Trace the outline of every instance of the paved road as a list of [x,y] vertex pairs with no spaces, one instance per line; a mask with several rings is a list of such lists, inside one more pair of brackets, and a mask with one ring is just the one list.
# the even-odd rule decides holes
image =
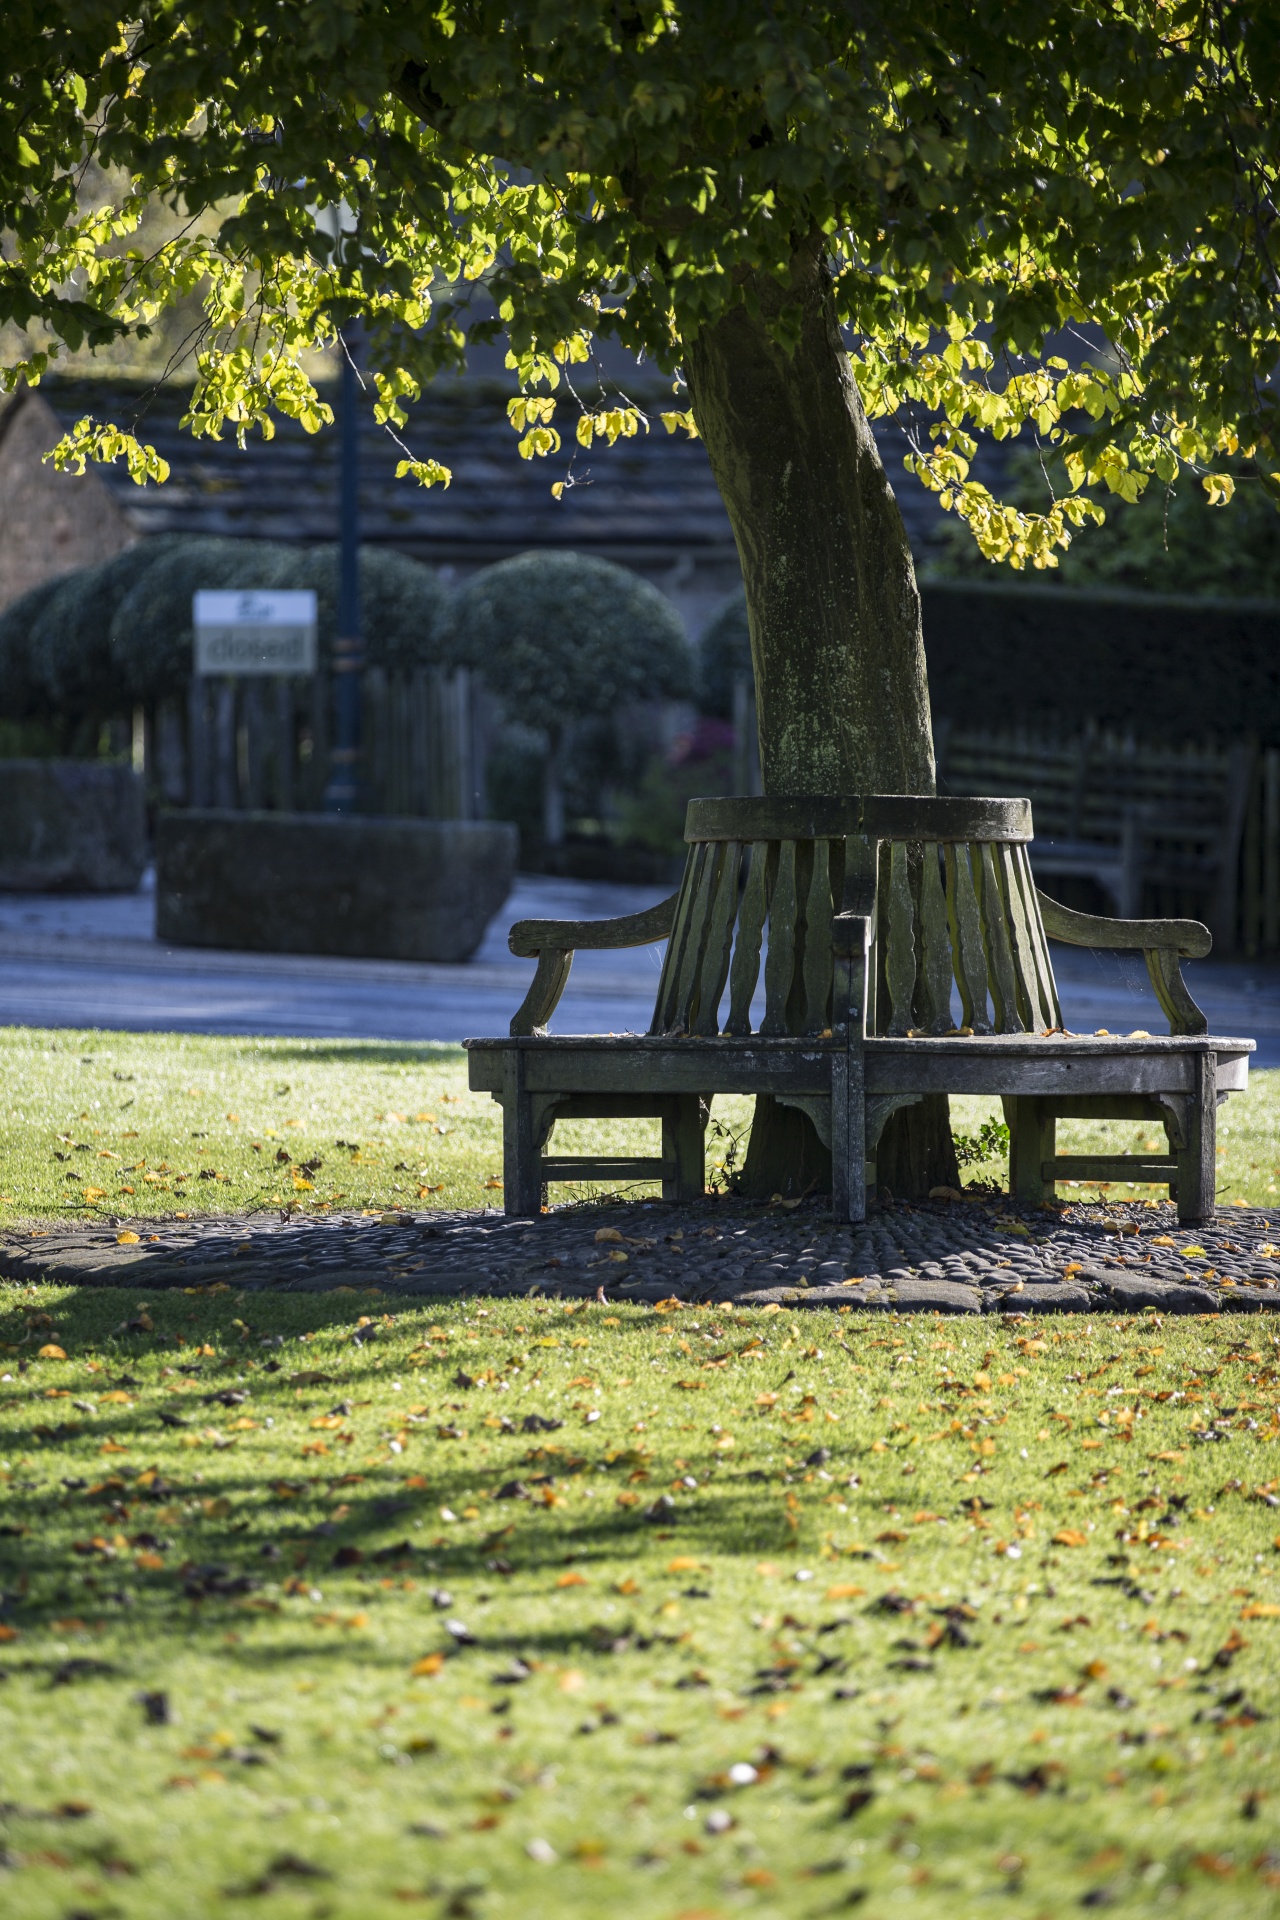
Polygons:
[[[521,876],[471,964],[457,966],[214,952],[161,945],[154,937],[154,896],[146,885],[133,895],[86,896],[0,895],[0,1025],[457,1041],[468,1035],[503,1033],[531,978],[532,964],[508,953],[505,934],[512,920],[525,916],[589,919],[639,910],[662,897],[659,890]],[[1167,1030],[1138,955],[1095,954],[1054,946],[1054,957],[1067,1026],[1084,1031]],[[554,1024],[560,1032],[642,1032],[649,1024],[662,953],[658,947],[579,956]],[[1280,968],[1212,961],[1187,968],[1191,989],[1209,1016],[1212,1031],[1258,1039],[1257,1065],[1280,1066]]]

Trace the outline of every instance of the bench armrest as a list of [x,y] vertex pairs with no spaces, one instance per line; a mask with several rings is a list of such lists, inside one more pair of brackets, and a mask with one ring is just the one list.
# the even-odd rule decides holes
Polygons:
[[597,921],[523,920],[512,925],[508,940],[510,951],[520,957],[536,957],[548,950],[571,953],[582,950],[622,949],[643,946],[668,937],[671,931],[678,894],[673,895],[643,912]]
[[543,1035],[567,983],[575,950],[623,949],[649,945],[670,936],[678,895],[673,893],[669,898],[640,913],[593,922],[526,920],[514,924],[507,939],[511,951],[519,957],[536,958],[539,963],[528,993],[509,1026],[512,1037]]
[[1036,890],[1045,934],[1066,944],[1119,951],[1143,951],[1154,991],[1175,1035],[1207,1033],[1208,1021],[1191,996],[1181,975],[1180,958],[1205,958],[1212,948],[1212,937],[1206,926],[1191,920],[1124,920],[1078,913]]

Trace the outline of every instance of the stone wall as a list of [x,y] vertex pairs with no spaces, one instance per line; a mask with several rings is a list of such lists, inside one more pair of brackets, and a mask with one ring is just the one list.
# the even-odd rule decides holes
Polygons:
[[42,458],[61,436],[64,427],[40,393],[27,391],[14,396],[0,412],[0,608],[49,578],[108,559],[138,538],[106,483],[92,467],[82,476],[59,472]]

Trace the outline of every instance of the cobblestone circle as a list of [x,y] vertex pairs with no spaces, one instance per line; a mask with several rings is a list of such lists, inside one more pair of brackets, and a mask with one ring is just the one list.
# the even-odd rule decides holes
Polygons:
[[6,1228],[0,1236],[0,1275],[9,1280],[117,1286],[205,1288],[225,1284],[247,1292],[323,1291],[342,1287],[409,1296],[528,1295],[655,1303],[665,1301],[967,1313],[1142,1311],[1193,1313],[1280,1311],[1280,1210],[1231,1208],[1201,1228],[1181,1228],[1169,1202],[1021,1209],[1002,1195],[986,1194],[956,1200],[879,1206],[861,1227],[838,1226],[821,1200],[766,1207],[715,1197],[680,1207],[656,1201],[565,1206],[531,1220],[506,1218],[497,1211],[364,1214],[339,1213]]

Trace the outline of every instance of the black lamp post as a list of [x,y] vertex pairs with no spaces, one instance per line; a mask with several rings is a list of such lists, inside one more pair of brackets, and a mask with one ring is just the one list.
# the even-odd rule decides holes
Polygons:
[[361,630],[358,539],[359,423],[356,374],[351,341],[340,335],[341,363],[340,426],[340,567],[336,630],[333,657],[333,727],[329,775],[322,799],[325,812],[341,814],[355,811],[359,793],[358,768],[361,727],[361,674],[364,662]]

